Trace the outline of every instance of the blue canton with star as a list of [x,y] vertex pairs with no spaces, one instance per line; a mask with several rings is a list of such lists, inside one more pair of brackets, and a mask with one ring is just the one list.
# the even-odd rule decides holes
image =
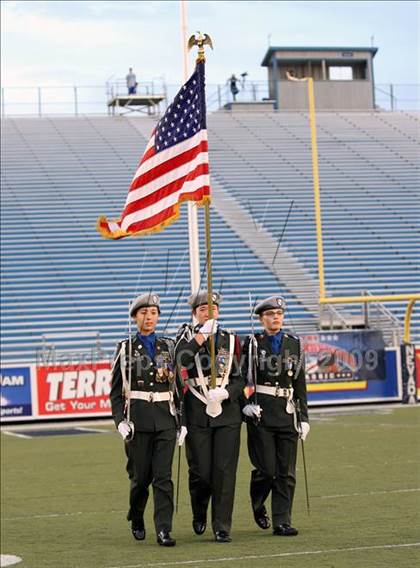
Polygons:
[[204,62],[201,62],[196,65],[196,69],[189,79],[179,91],[171,105],[169,105],[164,115],[157,125],[155,135],[155,148],[157,152],[167,149],[181,142],[189,139],[202,129],[206,129],[205,85],[204,66]]

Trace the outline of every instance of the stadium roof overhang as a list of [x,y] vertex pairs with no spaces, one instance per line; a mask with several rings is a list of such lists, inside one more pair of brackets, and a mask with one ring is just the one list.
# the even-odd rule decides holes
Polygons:
[[315,57],[317,52],[330,52],[333,58],[336,56],[337,52],[341,52],[342,54],[346,54],[350,57],[352,53],[369,52],[374,57],[378,50],[376,47],[309,47],[292,47],[272,46],[268,48],[261,64],[263,66],[269,66],[273,56],[277,52],[284,52],[285,57],[286,55],[292,52],[299,52],[306,53],[314,52]]

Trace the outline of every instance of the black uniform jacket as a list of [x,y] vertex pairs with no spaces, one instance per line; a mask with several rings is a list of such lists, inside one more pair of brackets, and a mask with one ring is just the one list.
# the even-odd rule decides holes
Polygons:
[[[227,360],[229,351],[230,335],[234,335],[235,346],[232,365],[226,389],[230,397],[222,402],[222,413],[214,419],[206,415],[206,405],[195,396],[188,388],[185,392],[185,405],[187,425],[191,424],[203,427],[210,426],[214,427],[237,424],[241,423],[242,419],[239,401],[243,393],[244,384],[241,376],[239,362],[241,349],[239,337],[234,332],[223,329],[219,326],[216,336],[215,350],[216,354],[216,376],[220,376],[218,370]],[[183,367],[183,378],[187,373],[189,378],[198,378],[198,373],[195,361],[195,354],[199,354],[204,377],[210,377],[210,343],[208,339],[201,347],[194,338],[189,341],[182,335],[190,325],[186,324],[178,332],[176,347],[176,362]],[[195,334],[198,328],[191,333]]]
[[[144,346],[136,334],[132,336],[132,366],[131,391],[157,392],[162,393],[170,391],[174,392],[174,401],[178,411],[176,417],[171,414],[168,401],[154,402],[131,398],[130,420],[134,423],[136,431],[143,431],[147,432],[174,429],[185,422],[179,415],[179,409],[182,409],[183,395],[182,386],[174,364],[174,341],[169,338],[157,337],[155,358],[151,360]],[[123,356],[121,350],[125,342],[126,356],[126,376],[127,382],[129,377],[129,340],[118,343],[112,373],[112,383],[110,395],[113,418],[116,426],[127,417],[126,409],[127,399],[124,392],[121,368]]]
[[[285,331],[283,336],[279,355],[273,353],[270,341],[266,333],[259,333],[255,335],[257,342],[256,374],[253,378],[254,384],[284,388],[294,388],[293,397],[294,402],[299,401],[301,421],[308,422],[307,398],[305,376],[305,364],[300,341],[298,337]],[[257,403],[263,408],[260,424],[269,427],[280,427],[293,426],[293,415],[286,413],[286,398],[278,397],[260,393],[254,393],[245,403]],[[244,341],[242,361],[242,379],[247,383],[248,371],[248,356],[250,337]]]

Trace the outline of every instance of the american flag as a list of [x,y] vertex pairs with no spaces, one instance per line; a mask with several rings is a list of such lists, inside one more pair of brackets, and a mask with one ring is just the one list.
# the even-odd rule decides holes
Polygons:
[[104,238],[119,239],[128,236],[149,234],[159,231],[173,222],[179,217],[179,209],[182,201],[191,200],[202,204],[209,199],[210,194],[206,121],[204,61],[197,63],[194,73],[182,87],[153,131],[142,158],[131,183],[123,212],[120,219],[108,221],[106,217],[99,217],[96,228]]

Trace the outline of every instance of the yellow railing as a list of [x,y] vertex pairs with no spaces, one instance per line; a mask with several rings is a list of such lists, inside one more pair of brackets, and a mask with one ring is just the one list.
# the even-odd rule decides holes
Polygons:
[[319,304],[346,304],[357,303],[380,302],[392,302],[409,301],[406,310],[404,322],[404,342],[410,342],[410,328],[412,311],[416,301],[420,299],[420,294],[390,294],[386,295],[353,296],[333,297],[319,297]]

